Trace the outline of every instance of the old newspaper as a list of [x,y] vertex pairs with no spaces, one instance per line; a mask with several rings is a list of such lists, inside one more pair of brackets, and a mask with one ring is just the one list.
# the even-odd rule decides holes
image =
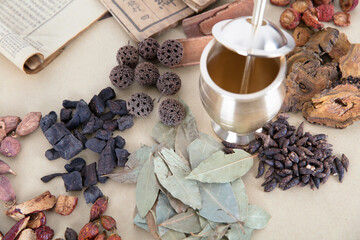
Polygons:
[[38,72],[60,54],[64,46],[72,39],[106,13],[106,10],[98,0],[0,0],[0,52],[24,72],[29,74]]

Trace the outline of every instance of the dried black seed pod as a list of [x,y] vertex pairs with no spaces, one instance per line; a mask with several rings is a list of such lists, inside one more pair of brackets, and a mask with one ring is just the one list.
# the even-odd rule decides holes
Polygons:
[[299,176],[299,169],[298,164],[294,164],[292,167],[294,175],[297,176]]
[[172,95],[176,93],[180,90],[181,86],[181,80],[179,76],[175,73],[171,72],[166,72],[157,79],[156,85],[157,89],[162,93],[166,95]]
[[272,180],[271,182],[266,185],[265,184],[264,190],[265,192],[269,192],[275,189],[277,185],[277,181],[276,180]]
[[339,158],[335,158],[334,162],[337,170],[338,171],[339,181],[341,182],[343,181],[344,173],[344,167],[341,162]]
[[296,132],[296,134],[298,137],[302,137],[303,135],[304,126],[304,122],[302,122],[299,126]]
[[146,60],[155,60],[157,56],[157,52],[159,47],[161,46],[159,44],[155,39],[151,38],[146,38],[138,44],[138,51],[140,56]]
[[302,175],[301,177],[301,181],[305,183],[308,183],[310,179],[310,175]]
[[125,45],[118,50],[116,57],[117,60],[120,65],[126,65],[133,68],[135,67],[139,59],[139,55],[138,51],[134,46],[130,45]]
[[279,161],[275,161],[274,163],[276,168],[281,169],[285,168],[284,167],[284,165]]
[[279,153],[277,155],[276,153],[273,157],[274,159],[280,161],[284,161],[285,160],[285,156],[283,154]]
[[288,175],[284,177],[283,177],[280,183],[285,186],[288,182],[290,182],[293,177],[292,175]]
[[78,239],[78,235],[74,229],[67,227],[65,233],[65,240],[76,240]]
[[178,100],[172,99],[166,99],[160,104],[159,109],[159,114],[161,122],[166,125],[171,126],[177,126],[185,117],[186,112],[183,106]]
[[112,84],[117,87],[123,89],[128,87],[133,83],[134,75],[134,70],[129,67],[130,66],[122,65],[117,65],[119,66],[115,66],[111,71],[109,77]]
[[301,146],[305,145],[308,139],[308,137],[303,137],[299,139],[296,143],[296,144],[298,147]]
[[349,159],[344,155],[346,154],[342,154],[341,158],[341,162],[344,167],[347,173],[348,170],[349,164]]
[[291,168],[293,166],[293,162],[287,158],[284,163],[286,169],[287,168]]
[[261,185],[263,187],[269,183],[273,180],[274,180],[274,176],[273,175],[267,178],[266,179]]
[[295,163],[299,163],[299,159],[298,155],[294,152],[290,152],[288,156],[291,161]]
[[317,189],[319,189],[320,185],[320,179],[316,177],[312,176],[311,175],[311,179],[312,179],[314,184]]
[[151,86],[156,84],[158,79],[159,79],[160,74],[159,71],[155,65],[149,62],[144,62],[136,66],[134,76],[134,80],[138,82],[140,85],[145,86]]
[[287,132],[287,128],[285,127],[281,128],[276,134],[274,134],[273,138],[276,139],[278,139],[285,136]]
[[177,64],[181,62],[183,54],[183,49],[182,45],[179,41],[175,40],[166,40],[158,49],[157,53],[157,57],[162,64],[169,67]]
[[234,153],[234,150],[231,148],[224,147],[223,150],[224,153],[226,154],[230,154]]
[[266,149],[265,148],[264,153],[266,156],[270,156],[274,155],[278,153],[280,153],[281,150],[277,148],[268,148],[270,149]]
[[287,190],[299,184],[300,183],[300,179],[297,177],[295,178],[293,178],[283,189],[283,190]]
[[266,172],[264,177],[267,178],[269,177],[274,173],[275,169],[274,167],[270,167]]
[[131,114],[137,117],[145,117],[149,115],[152,111],[154,106],[153,101],[153,99],[148,95],[144,93],[134,93],[127,101],[127,108],[130,114]]
[[261,177],[264,173],[265,165],[263,161],[260,161],[258,167],[258,173],[256,177],[257,178]]
[[270,166],[273,167],[275,165],[274,160],[267,160],[269,159],[265,160],[265,163]]

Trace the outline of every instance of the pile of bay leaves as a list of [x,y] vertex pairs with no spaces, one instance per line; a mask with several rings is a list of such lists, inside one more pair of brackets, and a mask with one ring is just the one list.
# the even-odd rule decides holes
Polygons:
[[130,155],[127,165],[119,172],[108,175],[112,179],[124,183],[136,183],[136,205],[134,223],[138,226],[150,232],[155,239],[169,240],[192,239],[199,239],[218,240],[222,239],[235,240],[245,240],[250,239],[254,230],[264,228],[269,220],[270,215],[257,206],[249,204],[244,184],[241,177],[249,171],[253,164],[254,157],[242,150],[237,150],[232,154],[226,154],[222,151],[223,147],[221,143],[209,136],[198,131],[195,119],[187,105],[182,102],[187,112],[186,119],[176,128],[166,126],[160,122],[155,125],[152,132],[152,136],[158,143],[151,147],[143,146]]

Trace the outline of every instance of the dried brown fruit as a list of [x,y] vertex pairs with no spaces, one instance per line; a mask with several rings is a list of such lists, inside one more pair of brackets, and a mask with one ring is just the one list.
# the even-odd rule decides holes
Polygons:
[[40,227],[45,225],[46,223],[46,217],[43,211],[39,211],[41,212],[38,212],[30,214],[30,219],[27,225],[27,228],[36,229]]
[[55,208],[55,212],[61,215],[66,216],[71,214],[77,205],[78,201],[78,197],[74,196],[68,196],[60,195],[57,200]]
[[118,234],[114,233],[115,234],[111,234],[107,239],[108,240],[121,240],[121,238]]
[[292,8],[296,11],[300,13],[304,13],[307,10],[313,7],[312,1],[308,0],[296,0],[295,2],[291,4],[291,8]]
[[347,173],[349,165],[349,159],[344,155],[346,154],[342,154],[341,158],[341,162]]
[[51,240],[54,236],[54,230],[52,229],[48,226],[42,226],[42,227],[35,229],[36,237],[37,240]]
[[345,12],[348,12],[354,9],[358,4],[358,0],[340,0],[340,5],[341,9]]
[[345,12],[338,12],[334,14],[333,19],[335,25],[343,27],[345,26],[349,26],[351,22],[350,21],[350,14]]
[[78,238],[77,232],[74,229],[67,227],[64,236],[65,234],[65,240],[77,240]]
[[16,134],[19,136],[24,136],[29,134],[36,130],[39,126],[42,115],[40,112],[31,112],[27,114],[19,124],[16,129]]
[[7,135],[5,129],[5,123],[2,121],[0,121],[0,145],[2,141]]
[[316,16],[318,17],[319,21],[325,22],[329,22],[333,19],[334,11],[334,5],[332,4],[323,4],[316,7]]
[[292,29],[296,28],[299,24],[300,23],[301,15],[299,12],[294,9],[290,8],[288,8],[284,10],[280,16],[280,25],[286,29]]
[[6,134],[7,134],[15,130],[18,124],[20,123],[21,119],[19,117],[15,116],[3,116],[5,117],[0,117],[0,121],[3,121],[5,124],[5,128]]
[[103,214],[107,208],[108,204],[108,197],[104,196],[97,199],[93,205],[90,212],[90,221],[91,221],[95,220],[99,218],[101,214]]
[[98,234],[95,238],[94,240],[106,240],[107,239],[107,235],[105,231],[103,231],[103,232]]
[[104,215],[100,217],[100,221],[102,226],[108,231],[114,231],[118,228],[116,228],[116,223],[115,219],[110,216]]
[[25,217],[27,218],[24,218],[19,221],[7,232],[3,238],[3,240],[15,240],[17,236],[26,226],[28,222],[30,217]]
[[16,220],[19,220],[23,218],[27,215],[32,213],[51,209],[55,204],[56,202],[56,197],[52,195],[48,190],[40,195],[32,199],[22,203],[12,206],[7,212],[6,210],[6,215]]
[[79,233],[78,240],[84,240],[88,239],[90,240],[95,238],[99,233],[99,222],[89,222],[81,229]]
[[306,43],[310,38],[313,33],[313,31],[309,28],[305,26],[299,26],[294,29],[293,35],[292,35],[295,41],[296,46],[299,47],[300,47],[306,44]]
[[10,167],[7,163],[0,159],[0,174],[11,173],[11,174],[16,175],[16,174]]
[[16,198],[15,192],[11,184],[9,179],[6,176],[0,175],[0,200],[7,202],[14,201]]
[[1,153],[5,156],[10,157],[14,157],[20,152],[21,146],[20,142],[16,138],[9,136],[7,137],[5,137],[1,143],[0,149],[0,153]]
[[34,231],[34,230],[28,228],[21,231],[21,232],[18,238],[16,239],[19,240],[37,240],[36,235]]
[[302,18],[304,22],[307,26],[312,27],[316,29],[321,29],[325,26],[323,24],[319,22],[319,20],[312,11],[308,9],[303,13]]
[[292,0],[270,0],[270,3],[277,6],[287,6],[290,2]]

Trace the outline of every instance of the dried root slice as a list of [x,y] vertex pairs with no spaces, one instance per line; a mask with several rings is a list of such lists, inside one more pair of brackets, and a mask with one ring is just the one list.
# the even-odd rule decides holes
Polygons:
[[356,87],[349,84],[339,85],[334,88],[330,90],[327,90],[316,96],[311,99],[311,102],[304,103],[303,112],[304,118],[309,122],[336,128],[344,128],[350,125],[355,121],[360,120],[360,93]]
[[30,214],[30,219],[27,225],[27,228],[36,229],[40,227],[45,225],[46,223],[46,217],[43,211],[39,211],[41,212],[38,212]]
[[55,212],[61,215],[66,216],[71,214],[77,205],[78,201],[78,197],[74,196],[68,196],[60,195],[57,200],[55,208]]
[[3,240],[15,240],[16,238],[23,229],[25,229],[26,226],[28,222],[30,217],[27,217],[20,220],[7,232],[3,238]]
[[343,27],[345,26],[349,26],[351,22],[350,21],[350,14],[345,12],[338,12],[334,14],[333,19],[335,25]]
[[348,53],[351,46],[351,44],[347,38],[346,34],[342,33],[340,33],[338,39],[332,49],[329,53],[329,56],[332,58],[333,62],[339,62],[339,59],[343,56],[344,56]]
[[317,7],[316,8],[316,16],[318,17],[319,21],[324,22],[329,22],[333,19],[334,11],[334,5],[332,4],[323,4]]
[[295,28],[293,33],[293,37],[295,41],[295,43],[297,47],[301,47],[301,46],[305,45],[310,38],[313,33],[313,32],[309,27],[303,26],[299,26]]
[[310,27],[312,27],[316,29],[321,29],[325,26],[321,23],[320,23],[318,18],[313,14],[311,10],[307,9],[303,14],[302,18],[306,25]]
[[324,29],[313,34],[309,40],[305,45],[306,49],[310,51],[312,51],[321,55],[325,53],[329,53],[332,49],[333,47],[336,43],[339,35],[339,31],[338,30],[334,28],[329,27],[325,29]]
[[299,12],[291,8],[286,8],[282,13],[280,17],[280,24],[286,29],[292,29],[296,28],[299,24],[300,22],[301,16]]
[[322,63],[322,59],[320,58],[319,54],[315,53],[311,51],[307,51],[306,48],[296,47],[292,52],[287,55],[287,74],[288,74],[292,71],[292,67],[295,63],[300,62],[298,63],[303,63],[310,60],[315,60],[320,62],[321,63]]
[[13,206],[7,211],[6,210],[6,215],[16,220],[18,220],[22,219],[27,215],[32,213],[51,209],[56,203],[56,197],[52,195],[49,191],[47,191],[32,199],[27,201]]
[[340,0],[340,5],[341,9],[345,12],[348,12],[354,9],[358,4],[358,0]]
[[304,13],[307,10],[313,7],[313,5],[312,1],[308,0],[296,0],[293,4],[292,2],[291,8],[292,8],[298,12],[300,13]]
[[290,0],[270,0],[270,3],[277,6],[283,6],[283,7],[288,5],[290,2]]
[[339,59],[339,67],[342,74],[342,78],[350,78],[348,77],[356,78],[360,78],[360,61],[354,61],[354,59],[359,59],[360,57],[360,44],[352,44],[347,54]]

